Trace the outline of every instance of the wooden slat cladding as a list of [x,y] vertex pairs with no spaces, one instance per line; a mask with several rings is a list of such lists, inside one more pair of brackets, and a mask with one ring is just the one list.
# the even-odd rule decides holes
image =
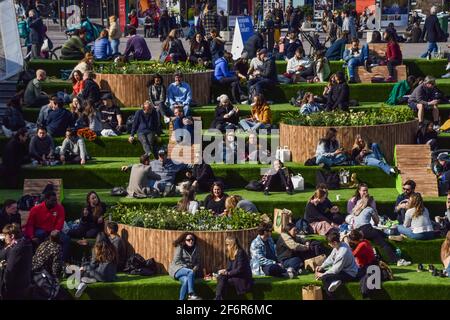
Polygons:
[[[127,107],[134,107],[139,106],[146,100],[148,100],[148,95],[147,82],[153,78],[153,75],[149,74],[103,74],[97,73],[95,81],[99,84],[101,90],[106,90],[111,91],[120,104]],[[189,84],[192,90],[192,98],[195,103],[203,105],[209,104],[212,81],[212,71],[208,71],[204,72],[183,74],[183,80]],[[167,87],[170,83],[174,82],[174,77],[172,73],[168,75],[162,75],[164,85]]]
[[49,178],[51,179],[24,179],[23,194],[24,195],[31,194],[29,195],[41,194],[47,185],[48,183],[52,183],[54,186],[54,190],[57,196],[58,203],[59,202],[61,202],[63,197],[63,183],[62,179],[55,179]]
[[[387,67],[388,66],[377,66],[369,68],[370,72],[366,70],[364,66],[358,66],[355,75],[355,81],[363,83],[372,83],[372,78],[377,77],[381,77],[385,78],[385,79],[389,77],[389,73]],[[398,81],[407,80],[407,69],[405,65],[399,65],[395,67],[394,79]]]
[[[127,244],[127,254],[134,253],[138,253],[147,259],[154,258],[158,265],[158,273],[167,273],[171,262],[173,258],[174,248],[173,243],[184,231],[150,229],[130,226],[129,225],[119,224],[119,233]],[[196,234],[201,260],[201,269],[209,273],[215,272],[222,268],[226,267],[225,240],[228,235],[236,236],[245,250],[249,252],[251,242],[257,235],[256,228],[251,229],[232,231],[196,231],[191,233]]]
[[427,197],[434,197],[438,196],[438,189],[436,177],[431,168],[431,150],[429,145],[396,145],[396,156],[397,166],[401,172],[400,176],[402,183],[408,180],[414,180],[416,183],[416,191]]
[[[364,139],[374,142],[379,144],[384,154],[387,161],[391,163],[393,160],[395,144],[411,144],[415,142],[415,133],[418,124],[416,120],[408,122],[395,124],[391,124],[368,126],[342,127],[335,127],[337,130],[337,138],[341,146],[350,152],[353,146],[356,135],[361,134]],[[308,159],[314,157],[317,145],[320,139],[324,137],[329,127],[302,126],[288,125],[280,123],[280,146],[288,146],[292,153],[292,159],[294,162],[303,163]]]

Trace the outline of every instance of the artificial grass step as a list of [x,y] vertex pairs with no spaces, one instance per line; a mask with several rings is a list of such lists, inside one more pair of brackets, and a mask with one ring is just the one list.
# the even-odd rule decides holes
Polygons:
[[[131,207],[142,205],[148,208],[156,208],[160,206],[175,206],[181,198],[180,196],[153,199],[149,198],[145,199],[139,199],[123,197],[114,197],[110,195],[110,189],[104,189],[85,186],[85,189],[72,189],[65,187],[63,204],[65,208],[67,220],[74,220],[79,218],[83,207],[85,206],[87,193],[94,189],[97,192],[101,200],[109,206],[115,205],[118,203]],[[268,196],[264,196],[262,192],[255,192],[242,189],[228,189],[224,191],[229,195],[237,194],[253,202],[261,213],[266,213],[270,216],[273,216],[274,208],[286,208],[292,210],[295,218],[303,217],[307,202],[315,190],[309,189],[291,195],[281,192],[273,192]],[[393,215],[393,210],[398,193],[395,188],[370,188],[369,192],[375,198],[377,205],[377,209],[380,215]],[[354,194],[356,190],[350,189],[341,189],[339,190],[329,190],[329,197],[332,202],[339,207],[341,212],[345,214],[347,202]],[[431,198],[425,197],[425,205],[428,209],[432,218],[444,215],[445,207],[446,197],[435,197]],[[19,190],[4,189],[0,191],[0,203],[9,198],[15,199],[19,199],[23,192]],[[197,201],[203,201],[206,196],[205,192],[197,195]],[[340,200],[336,200],[336,195],[340,195]]]
[[[355,84],[350,84],[350,98],[362,102],[367,102],[368,100],[376,102],[383,102],[387,100],[389,94],[395,83],[357,83]],[[297,95],[298,90],[309,91],[317,95],[321,95],[326,84],[327,83],[298,83],[296,84],[280,84],[278,85],[267,93],[267,99],[272,100],[278,103],[284,103]],[[42,90],[49,94],[65,90],[70,93],[72,89],[72,83],[69,81],[56,81],[47,81],[42,84]],[[450,79],[439,79],[436,81],[438,87],[446,94],[450,94]],[[223,87],[216,87],[220,89],[213,91],[212,96],[215,97],[223,93],[228,93],[229,88]],[[368,91],[371,94],[368,96]]]
[[[430,75],[439,78],[445,73],[445,68],[447,64],[447,59],[434,59],[430,60],[424,59],[410,59],[403,59],[403,64],[407,65],[408,75],[413,75],[423,77]],[[28,68],[36,70],[41,68],[46,70],[47,76],[61,78],[61,70],[73,69],[78,64],[77,60],[39,60],[32,60],[28,62]],[[334,73],[343,69],[344,61],[330,61],[330,65],[331,73]],[[287,62],[283,60],[276,61],[277,73],[282,75],[286,70]],[[101,62],[103,64],[112,62]],[[97,66],[99,62],[96,62]]]
[[[33,166],[31,164],[23,166],[20,178],[63,178],[65,188],[111,188],[115,186],[125,186],[128,182],[129,174],[121,172],[121,166],[133,164],[138,162],[138,158],[114,157],[99,157],[89,161],[83,166],[76,164],[59,165],[51,167]],[[241,188],[246,185],[252,180],[259,180],[261,176],[261,169],[268,168],[268,165],[261,165],[246,163],[244,164],[213,164],[212,167],[217,177],[221,177],[227,186]],[[342,167],[335,167],[331,170],[349,169],[350,173],[356,173],[357,179],[361,182],[365,182],[371,187],[380,187],[389,188],[395,186],[395,177],[384,174],[379,168],[366,166],[344,166]],[[317,166],[305,166],[301,164],[291,163],[285,165],[295,173],[300,173],[305,178],[305,187],[314,187],[316,184],[316,173],[319,167]],[[180,174],[180,182],[184,176]]]
[[[166,275],[160,275],[149,277],[119,274],[118,281],[110,283],[98,283],[90,284],[80,299],[85,300],[174,300],[178,298],[180,286],[179,282]],[[416,272],[417,265],[406,267],[392,267],[394,275],[394,280],[382,283],[382,289],[374,295],[371,299],[396,300],[450,300],[450,278],[433,277],[429,272]],[[302,286],[312,285],[321,285],[321,282],[314,279],[314,274],[308,273],[291,280],[271,277],[255,277],[255,283],[251,292],[245,295],[239,299],[272,300],[301,300]],[[362,299],[359,282],[351,282],[343,285],[336,292],[337,299]],[[200,279],[195,282],[196,293],[204,299],[213,299],[215,295],[216,281],[207,281]],[[228,291],[227,299],[238,299],[233,290]],[[74,290],[70,290],[70,294],[74,295]],[[442,269],[441,265],[435,266]],[[62,286],[66,286],[65,280]]]

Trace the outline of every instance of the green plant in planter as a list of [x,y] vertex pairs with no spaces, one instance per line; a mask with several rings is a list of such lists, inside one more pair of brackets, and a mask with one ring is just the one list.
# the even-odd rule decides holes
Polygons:
[[159,61],[151,60],[152,61],[140,62],[133,62],[124,64],[122,63],[100,64],[94,66],[94,71],[98,73],[107,74],[157,74],[155,73],[164,74],[172,74],[176,72],[189,73],[193,73],[206,71],[206,68],[204,66],[196,65],[192,65],[187,62],[181,62],[177,64],[169,63],[160,63]]
[[113,220],[125,224],[138,227],[169,230],[204,231],[237,230],[252,228],[256,227],[261,222],[261,218],[260,214],[249,213],[241,209],[235,209],[231,217],[223,216],[214,216],[207,210],[201,210],[195,214],[185,212],[181,212],[172,208],[162,207],[154,209],[148,209],[141,205],[130,207],[120,204],[110,210]]
[[282,119],[282,123],[290,125],[307,126],[360,126],[375,125],[407,122],[415,119],[415,116],[413,112],[410,108],[404,106],[398,107],[386,107],[383,105],[379,108],[372,109],[365,111],[355,111],[345,112],[341,111],[312,113],[308,115],[303,115],[295,113],[287,113]]

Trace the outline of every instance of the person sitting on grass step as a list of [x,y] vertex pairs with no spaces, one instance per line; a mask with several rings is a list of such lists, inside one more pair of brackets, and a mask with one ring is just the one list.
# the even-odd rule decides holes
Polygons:
[[337,130],[334,128],[329,128],[324,138],[320,139],[316,149],[316,164],[328,167],[341,164],[347,160],[344,149],[340,147],[339,142],[336,137],[337,135]]
[[400,234],[405,237],[417,240],[428,240],[433,239],[435,235],[431,221],[429,215],[429,211],[424,205],[422,197],[419,193],[415,193],[410,196],[408,204],[408,210],[406,211],[404,224],[397,227]]
[[185,300],[187,295],[187,300],[202,300],[199,296],[195,294],[194,284],[194,280],[200,267],[200,255],[196,236],[190,232],[185,232],[176,239],[173,244],[175,248],[173,259],[169,268],[169,275],[175,279],[181,281],[181,286],[179,296],[179,300]]
[[60,161],[64,164],[68,163],[71,164],[76,164],[85,165],[87,158],[87,152],[85,143],[82,137],[77,136],[76,130],[69,128],[66,131],[66,136],[62,144],[60,152]]
[[359,48],[359,41],[357,38],[353,38],[351,42],[351,48],[344,51],[343,58],[347,64],[347,68],[349,77],[349,83],[356,83],[355,72],[357,71],[357,67],[364,65],[367,69],[369,65],[368,63],[369,55],[369,51],[368,44],[363,45],[362,48]]
[[439,93],[436,87],[435,78],[431,76],[427,76],[422,83],[417,86],[413,91],[410,96],[408,100],[408,105],[414,112],[418,112],[419,126],[422,126],[424,122],[425,111],[431,111],[433,119],[433,129],[437,131],[439,128],[439,111],[438,107],[439,101]]
[[140,162],[141,163],[127,166],[122,166],[121,169],[124,172],[131,170],[127,191],[128,197],[134,197],[138,198],[147,197],[152,195],[151,189],[148,184],[162,178],[157,174],[152,171],[152,167],[150,165],[150,159],[149,155],[145,154],[140,157]]
[[278,261],[275,244],[272,238],[273,226],[272,224],[263,222],[258,226],[257,231],[258,235],[252,242],[250,248],[251,258],[250,263],[253,275],[259,276],[262,275],[280,277],[287,277],[291,279],[295,277],[296,274],[294,269],[290,267],[286,269],[281,262]]
[[82,213],[79,226],[75,229],[71,229],[69,232],[69,237],[81,239],[84,238],[95,238],[100,231],[104,230],[104,215],[106,211],[106,204],[101,201],[98,195],[95,191],[92,191],[87,194],[86,199],[86,205],[83,210]]
[[394,209],[394,213],[398,214],[397,215],[396,218],[398,220],[399,224],[403,224],[405,217],[406,210],[408,209],[408,201],[411,195],[415,193],[415,191],[416,183],[412,180],[408,180],[403,183],[403,188],[402,186],[403,193],[398,196],[396,200],[396,203]]
[[305,211],[304,218],[309,224],[315,233],[321,235],[325,235],[333,229],[336,229],[340,226],[334,222],[329,215],[326,215],[323,209],[325,202],[327,198],[327,192],[322,189],[317,189],[313,195],[309,200],[306,206]]
[[340,233],[336,231],[332,231],[326,234],[326,238],[329,246],[333,248],[331,253],[321,265],[316,267],[315,274],[317,280],[321,280],[326,293],[330,299],[334,299],[334,293],[343,282],[348,282],[357,280],[358,268],[350,247],[344,242],[340,242]]
[[29,146],[29,152],[33,165],[54,165],[58,162],[55,162],[54,147],[53,139],[48,135],[45,127],[39,127],[37,130],[37,135],[32,137]]
[[216,290],[216,296],[215,300],[223,300],[223,298],[226,293],[229,286],[233,286],[235,289],[238,295],[242,295],[250,291],[253,285],[252,272],[250,267],[249,258],[247,254],[240,244],[238,239],[236,237],[228,236],[225,240],[226,252],[227,260],[228,260],[226,269],[222,269],[218,271],[217,285]]
[[447,277],[450,277],[450,231],[448,231],[446,235],[445,239],[442,245],[441,244],[441,249],[440,254],[441,260],[444,266]]
[[118,263],[117,268],[118,271],[122,271],[124,269],[127,258],[126,253],[126,249],[125,244],[123,240],[118,234],[118,225],[116,222],[110,221],[106,223],[106,233],[108,236],[111,242],[116,249],[117,251],[117,259]]
[[291,179],[291,174],[288,168],[284,166],[283,162],[279,160],[275,160],[273,163],[273,167],[263,176],[262,180],[264,195],[268,196],[270,191],[276,191],[280,192],[284,191],[291,196],[293,193],[293,185]]

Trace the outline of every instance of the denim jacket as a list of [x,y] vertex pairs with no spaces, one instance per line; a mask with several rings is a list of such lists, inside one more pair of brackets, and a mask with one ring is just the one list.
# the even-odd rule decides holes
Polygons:
[[[264,275],[262,267],[266,265],[276,264],[278,261],[271,260],[266,258],[266,250],[265,245],[259,234],[252,242],[250,248],[251,258],[250,263],[253,275]],[[273,249],[274,253],[276,253],[275,243],[271,237],[267,240],[269,244]]]

